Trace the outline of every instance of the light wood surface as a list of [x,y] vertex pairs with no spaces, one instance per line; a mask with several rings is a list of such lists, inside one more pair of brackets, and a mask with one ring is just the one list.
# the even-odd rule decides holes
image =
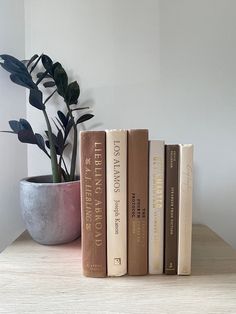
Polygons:
[[0,313],[17,313],[21,314],[28,313],[85,313],[125,313],[129,314],[136,313],[182,313],[236,313],[236,254],[233,249],[207,227],[198,225],[193,227],[193,234],[192,275],[188,277],[158,275],[139,277],[128,277],[96,279],[83,277],[81,273],[81,263],[80,240],[67,245],[55,246],[42,246],[32,241],[26,232],[0,255]]

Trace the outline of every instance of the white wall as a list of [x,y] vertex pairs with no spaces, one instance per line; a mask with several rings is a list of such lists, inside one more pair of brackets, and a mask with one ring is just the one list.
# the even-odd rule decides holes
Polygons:
[[[24,225],[21,218],[19,204],[19,180],[27,175],[27,158],[26,147],[18,142],[17,138],[13,135],[0,133],[0,163],[1,167],[0,186],[0,252],[18,236],[24,229]],[[24,7],[24,0],[0,0],[0,44],[1,42],[0,54],[7,53],[20,58],[24,58],[25,50]],[[0,130],[9,130],[8,121],[12,119],[17,119],[26,115],[25,96],[24,89],[17,86],[10,82],[9,78],[9,74],[0,68]]]
[[[160,7],[161,25],[161,65],[162,105],[164,109],[161,115],[160,124],[161,136],[165,133],[167,138],[172,141],[193,142],[195,146],[195,173],[194,220],[207,224],[228,241],[236,247],[236,233],[235,229],[236,213],[236,200],[235,196],[236,186],[236,148],[234,144],[236,140],[236,64],[235,60],[236,52],[236,1],[232,0],[163,0]],[[164,122],[170,114],[169,125]]]
[[[97,128],[150,128],[150,138],[162,138],[169,142],[193,142],[195,146],[195,172],[194,221],[207,224],[236,247],[236,240],[234,228],[236,217],[236,200],[234,193],[236,186],[235,140],[236,136],[236,78],[236,21],[235,17],[236,2],[232,0],[80,0],[64,1],[60,0],[26,0],[26,52],[28,56],[34,53],[44,52],[63,63],[73,79],[79,79],[82,90],[82,100],[92,100],[96,117],[89,125],[100,124]],[[48,162],[44,157],[40,158],[35,148],[29,148],[29,174],[48,173],[50,168]],[[28,107],[28,115],[35,123],[36,128],[41,129],[38,112]]]

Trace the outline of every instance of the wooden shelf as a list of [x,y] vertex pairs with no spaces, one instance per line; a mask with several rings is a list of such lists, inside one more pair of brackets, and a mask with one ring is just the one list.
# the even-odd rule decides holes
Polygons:
[[55,313],[59,314],[78,313],[149,313],[236,313],[236,252],[210,229],[200,225],[194,225],[193,232],[192,275],[187,277],[161,275],[157,276],[106,278],[102,279],[86,278],[81,275],[81,253],[79,240],[66,245],[56,246],[43,246],[36,243],[25,233],[3,252],[0,255],[0,313]]

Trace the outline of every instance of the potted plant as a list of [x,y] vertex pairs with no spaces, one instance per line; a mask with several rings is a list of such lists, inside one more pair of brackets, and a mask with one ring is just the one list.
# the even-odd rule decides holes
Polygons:
[[[79,106],[78,101],[80,94],[80,88],[77,81],[69,82],[67,73],[59,62],[54,63],[50,57],[44,54],[38,55],[34,55],[29,61],[21,61],[11,55],[3,54],[0,57],[0,64],[2,68],[10,73],[10,80],[14,83],[26,88],[29,92],[28,96],[29,104],[38,110],[45,122],[46,130],[44,134],[34,133],[33,129],[29,122],[25,119],[13,120],[9,121],[11,131],[2,131],[5,132],[15,134],[22,143],[37,145],[40,150],[50,159],[52,175],[27,178],[20,181],[20,194],[22,214],[27,229],[34,240],[43,244],[54,244],[65,243],[73,240],[80,235],[80,187],[79,178],[76,174],[78,131],[78,125],[92,118],[93,114],[83,112],[86,108]],[[64,113],[58,109],[56,117],[52,118],[48,117],[47,107],[48,103],[52,98],[57,93],[64,101],[65,109]],[[65,150],[70,150],[70,164],[66,165],[65,156]],[[69,141],[71,132],[73,136],[72,142]],[[47,90],[51,94],[45,96]],[[43,70],[39,71],[40,66]]]

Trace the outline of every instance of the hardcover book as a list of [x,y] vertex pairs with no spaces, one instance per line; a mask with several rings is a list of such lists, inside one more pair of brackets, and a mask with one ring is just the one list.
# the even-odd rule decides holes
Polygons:
[[180,145],[180,156],[179,179],[179,216],[178,239],[178,275],[190,275],[191,271],[191,254],[192,232],[192,185],[193,153],[193,145],[189,144],[190,145]]
[[151,140],[149,143],[149,274],[163,274],[164,250],[164,171],[165,149],[164,141],[155,140]]
[[179,145],[165,145],[165,152],[166,153],[165,160],[165,267],[165,274],[172,275],[177,274],[177,252],[178,220],[179,190],[178,186],[179,174],[178,176],[179,158]]
[[121,276],[127,274],[127,130],[108,130],[106,133],[106,149],[107,197],[107,272],[108,276]]
[[148,240],[147,236],[148,226],[148,130],[143,129],[128,130],[128,275],[143,275],[147,274],[148,262]]
[[80,134],[80,171],[81,193],[81,214],[82,226],[82,257],[83,275],[91,277],[105,277],[107,272],[106,267],[106,183],[105,166],[106,154],[105,131],[82,131]]

